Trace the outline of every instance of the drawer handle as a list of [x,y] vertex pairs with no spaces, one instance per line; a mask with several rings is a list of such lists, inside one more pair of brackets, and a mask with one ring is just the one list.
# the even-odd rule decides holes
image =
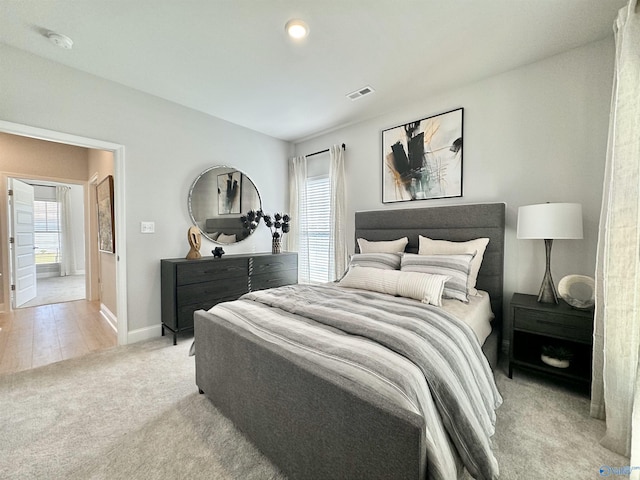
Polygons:
[[563,327],[561,328],[566,328],[575,329],[576,327],[572,325],[562,324],[560,323],[547,320],[537,320],[538,323],[549,325]]

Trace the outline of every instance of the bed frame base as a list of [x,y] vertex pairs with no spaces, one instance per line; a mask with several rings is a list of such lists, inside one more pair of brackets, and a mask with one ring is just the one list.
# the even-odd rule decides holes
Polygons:
[[310,372],[302,362],[256,342],[243,332],[203,311],[195,311],[196,383],[218,409],[291,479],[424,479],[426,464],[423,430],[424,419],[418,415],[407,412],[385,403],[370,392],[359,391],[357,386],[342,384]]

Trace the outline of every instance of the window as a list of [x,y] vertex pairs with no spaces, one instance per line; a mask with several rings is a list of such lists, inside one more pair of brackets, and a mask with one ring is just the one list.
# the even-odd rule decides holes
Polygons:
[[[301,242],[307,242],[309,250],[308,255],[308,261],[309,279],[311,283],[323,283],[333,280],[333,263],[330,253],[330,185],[328,175],[307,178],[307,231],[301,233]],[[301,262],[305,262],[307,258],[301,258]]]
[[35,256],[36,264],[60,263],[60,225],[58,211],[58,203],[54,201],[49,201],[35,200],[33,205],[34,207],[34,224]]

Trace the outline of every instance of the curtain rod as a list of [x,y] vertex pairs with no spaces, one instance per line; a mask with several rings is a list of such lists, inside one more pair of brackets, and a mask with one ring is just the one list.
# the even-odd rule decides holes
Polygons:
[[[328,148],[320,151],[318,151],[304,156],[307,157],[313,156],[324,153],[329,152],[329,150]],[[343,150],[346,150],[346,146],[344,142],[342,145],[341,144]]]

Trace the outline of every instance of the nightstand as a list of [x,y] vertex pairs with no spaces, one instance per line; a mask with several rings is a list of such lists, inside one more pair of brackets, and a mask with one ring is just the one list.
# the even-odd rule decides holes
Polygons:
[[[512,321],[510,333],[508,377],[512,378],[513,366],[530,369],[560,379],[590,385],[591,379],[593,331],[593,311],[576,310],[562,300],[557,304],[538,303],[536,295],[515,293],[511,299]],[[541,349],[546,345],[569,349],[574,355],[568,368],[559,368],[548,365],[541,360]]]

